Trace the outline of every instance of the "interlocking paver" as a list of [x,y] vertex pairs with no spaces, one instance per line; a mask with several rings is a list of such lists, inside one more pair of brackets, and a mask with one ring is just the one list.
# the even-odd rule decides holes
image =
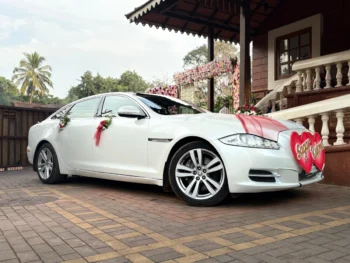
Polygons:
[[217,256],[213,258],[220,262],[224,263],[228,262],[232,262],[234,261],[233,258],[227,255],[219,255],[221,256]]
[[38,254],[42,254],[50,252],[54,251],[53,250],[48,244],[39,244],[41,245],[36,245],[32,246],[33,250]]
[[56,252],[61,256],[74,253],[75,251],[69,246],[65,244],[64,245],[56,246],[53,247]]
[[[71,179],[68,183],[59,185],[43,185],[30,170],[0,173],[0,198],[17,205],[4,207],[0,206],[0,261],[57,262],[72,260],[76,262],[128,262],[141,260],[145,262],[186,262],[190,261],[207,262],[323,262],[332,261],[338,263],[350,261],[350,207],[350,188],[324,185],[319,184],[295,190],[276,193],[256,194],[245,195],[216,207],[208,208],[199,208],[187,206],[172,194],[165,194],[157,187],[83,178]],[[21,205],[21,200],[26,202]]]
[[346,253],[344,253],[336,251],[329,251],[318,255],[317,257],[320,258],[331,261],[342,257],[346,256]]
[[184,255],[175,251],[171,251],[173,252],[168,252],[163,254],[155,255],[148,257],[150,259],[155,262],[161,262],[169,260],[173,260],[184,256]]
[[339,258],[335,260],[332,262],[337,263],[349,263],[350,261],[350,260],[348,260],[344,258]]
[[56,253],[52,251],[52,252],[41,254],[40,255],[40,259],[44,262],[51,263],[62,262],[62,258]]
[[97,254],[93,249],[88,246],[84,246],[80,247],[74,248],[76,252],[80,254],[83,258],[84,257],[95,255]]
[[0,251],[0,261],[10,260],[11,259],[15,259],[16,257],[15,253],[11,250],[2,250],[4,251]]
[[16,254],[19,259],[22,263],[25,263],[34,261],[39,260],[39,258],[35,252],[33,251],[29,251],[27,252],[21,252]]
[[261,260],[256,258],[252,256],[247,255],[241,252],[235,252],[233,253],[229,253],[228,256],[246,263],[260,263],[261,261]]

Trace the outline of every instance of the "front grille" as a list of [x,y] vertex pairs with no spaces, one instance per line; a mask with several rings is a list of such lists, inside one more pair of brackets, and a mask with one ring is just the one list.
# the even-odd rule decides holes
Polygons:
[[267,177],[253,176],[249,176],[249,177],[252,181],[259,182],[273,183],[276,182],[275,178],[273,177]]

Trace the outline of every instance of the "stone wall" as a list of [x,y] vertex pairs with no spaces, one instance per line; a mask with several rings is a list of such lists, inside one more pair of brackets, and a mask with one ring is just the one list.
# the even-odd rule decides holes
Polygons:
[[187,85],[179,87],[181,88],[180,99],[188,102],[193,103],[194,97],[194,86],[190,85]]

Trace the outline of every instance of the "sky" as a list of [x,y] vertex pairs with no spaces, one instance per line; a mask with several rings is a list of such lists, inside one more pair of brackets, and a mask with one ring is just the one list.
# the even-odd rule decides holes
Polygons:
[[14,68],[23,57],[23,52],[37,52],[46,58],[46,62],[52,67],[52,79],[54,86],[51,94],[62,98],[66,96],[70,88],[79,83],[79,78],[85,71],[90,70],[94,74],[98,73],[104,77],[119,77],[125,70],[134,70],[150,82],[154,78],[163,78],[181,70],[183,65],[183,57],[191,50],[206,43],[206,39],[149,27],[130,23],[124,15],[143,3],[147,0],[7,0],[0,0],[0,75],[10,79]]

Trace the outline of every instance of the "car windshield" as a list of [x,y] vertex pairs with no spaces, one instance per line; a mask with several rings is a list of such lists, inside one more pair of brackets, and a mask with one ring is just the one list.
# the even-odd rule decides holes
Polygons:
[[195,114],[204,113],[207,112],[203,109],[199,108],[180,100],[175,98],[155,95],[145,94],[137,94],[138,98],[145,104],[155,112],[162,115],[166,115],[187,114]]

